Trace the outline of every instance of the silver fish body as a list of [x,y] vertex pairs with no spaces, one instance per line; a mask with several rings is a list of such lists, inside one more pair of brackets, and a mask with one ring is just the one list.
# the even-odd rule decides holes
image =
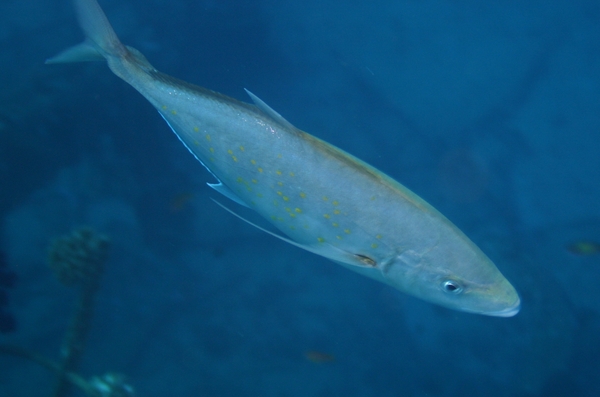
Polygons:
[[106,59],[111,70],[141,93],[160,113],[184,145],[218,180],[210,186],[231,199],[256,211],[287,236],[280,238],[417,297],[452,309],[495,316],[512,316],[520,310],[519,295],[487,256],[447,219],[422,199],[388,176],[349,154],[293,126],[251,93],[253,106],[157,72],[137,50],[122,45],[95,0],[75,0],[79,22],[87,37],[85,42],[54,57],[49,62],[68,62],[101,58]]

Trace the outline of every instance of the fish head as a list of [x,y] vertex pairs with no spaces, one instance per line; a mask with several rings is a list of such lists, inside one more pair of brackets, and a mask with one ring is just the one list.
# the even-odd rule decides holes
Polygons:
[[411,250],[404,250],[382,265],[381,270],[386,282],[404,292],[430,302],[455,310],[491,316],[508,317],[516,315],[520,309],[520,299],[516,290],[486,255],[465,236],[461,233],[458,239],[444,243],[439,242],[432,248],[423,251]]

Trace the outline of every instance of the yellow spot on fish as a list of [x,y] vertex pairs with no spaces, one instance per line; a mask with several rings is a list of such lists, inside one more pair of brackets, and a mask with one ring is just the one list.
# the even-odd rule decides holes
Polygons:
[[193,128],[194,132],[199,132],[199,128],[196,126]]
[[284,221],[284,218],[282,217],[278,217],[277,220],[280,221]]
[[177,113],[177,111],[175,110],[171,110],[171,113],[174,115],[178,114]]
[[251,164],[256,165],[256,160],[252,159],[250,160]]
[[328,214],[324,214],[323,217],[327,219],[331,218],[330,217],[330,215]]
[[236,156],[232,156],[232,158],[234,161],[235,162],[239,161],[238,160]]
[[342,236],[336,235],[336,237],[338,240],[342,240],[344,238],[340,237]]
[[207,133],[205,137],[206,139],[206,140],[210,142],[211,140],[211,136],[208,134]]
[[255,184],[258,182],[256,179],[251,179],[251,182]]
[[381,239],[383,237],[379,234],[375,236],[377,239]]
[[334,201],[331,203],[335,206],[339,205],[339,202],[338,201]]
[[257,193],[257,197],[262,198],[263,196],[263,194],[259,193]]
[[283,196],[283,200],[285,201],[289,201],[289,197],[285,196]]
[[287,207],[285,207],[285,209],[287,212],[291,212],[291,208]]
[[303,211],[301,209],[296,207],[295,210],[295,212],[300,213]]
[[252,188],[251,187],[247,187],[247,191],[252,191]]
[[336,209],[332,212],[337,215],[341,213],[341,211],[337,209]]
[[209,150],[211,153],[214,153],[214,148],[210,147]]
[[210,157],[209,159],[211,162],[215,162],[215,161],[214,157]]
[[244,181],[242,177],[239,177],[235,180],[239,183],[242,183]]
[[299,194],[301,198],[306,198],[306,194],[304,192],[300,192]]
[[289,213],[290,217],[295,218],[296,216],[296,214],[294,213]]
[[339,224],[334,222],[333,224],[332,222],[332,226],[334,227],[338,227],[339,225]]
[[372,196],[370,199],[371,201],[372,199],[372,201],[376,199],[376,196]]
[[282,155],[280,154],[279,153],[277,157],[279,158],[282,158]]
[[330,199],[326,196],[324,196],[321,198],[325,201],[328,201]]
[[289,172],[289,174],[292,178],[293,177],[296,175],[292,172]]
[[230,148],[227,152],[228,154],[233,155],[233,152]]
[[259,173],[263,173],[263,169],[259,167],[258,169]]
[[350,229],[344,229],[344,231],[346,234],[350,234],[351,233]]
[[167,108],[166,104],[165,106],[164,104],[162,107],[163,110],[166,110]]
[[276,183],[280,186],[283,186],[283,182],[278,182]]
[[282,175],[282,172],[280,170],[276,170],[276,174],[278,175]]
[[193,141],[194,143],[194,145],[198,146],[200,144],[199,141],[195,140]]
[[277,194],[280,196],[282,196],[283,193],[281,191],[277,191]]
[[242,146],[239,147],[240,151],[244,152],[245,150],[246,149]]
[[318,242],[322,243],[325,242],[325,239],[321,237],[319,237],[317,238]]
[[378,246],[378,244],[374,243],[372,245],[371,243],[371,248],[377,248]]

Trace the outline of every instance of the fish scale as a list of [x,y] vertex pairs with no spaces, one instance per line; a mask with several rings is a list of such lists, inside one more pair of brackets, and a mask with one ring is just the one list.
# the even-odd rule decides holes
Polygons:
[[[424,300],[456,310],[487,315],[509,317],[519,312],[520,300],[516,291],[487,256],[453,224],[426,202],[398,182],[355,157],[295,127],[256,96],[248,92],[254,104],[249,104],[158,72],[140,52],[121,43],[96,0],[74,0],[80,26],[86,35],[85,41],[49,59],[48,63],[105,60],[112,71],[142,94],[158,111],[181,141],[216,179],[209,186],[237,203],[253,209],[283,233],[276,234],[246,221],[276,237]],[[232,210],[218,203],[228,211],[241,218]]]

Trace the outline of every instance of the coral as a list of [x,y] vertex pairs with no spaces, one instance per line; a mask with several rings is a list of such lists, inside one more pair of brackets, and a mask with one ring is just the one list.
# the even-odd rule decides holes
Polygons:
[[108,257],[109,240],[104,236],[96,234],[92,229],[85,227],[71,233],[70,235],[60,237],[54,240],[50,248],[48,258],[50,267],[55,273],[60,281],[64,284],[68,286],[79,284],[85,285],[98,279],[103,272],[104,263]]
[[73,372],[64,372],[61,366],[53,361],[43,356],[17,346],[0,344],[0,353],[30,360],[65,378],[69,383],[78,388],[88,397],[132,397],[136,395],[133,387],[127,383],[127,379],[122,374],[109,373],[99,376],[94,376],[88,381],[78,374]]
[[[78,387],[87,397],[132,397],[136,394],[123,375],[115,373],[108,373],[102,376],[94,376],[88,381],[74,371],[83,352],[85,339],[90,328],[95,294],[98,290],[100,280],[108,254],[109,240],[104,236],[95,233],[89,228],[81,228],[68,235],[57,238],[51,244],[48,257],[50,266],[62,283],[68,286],[80,286],[81,293],[76,304],[71,321],[61,348],[61,357],[58,363],[43,356],[17,346],[0,344],[0,353],[28,359],[58,374],[58,382],[53,393],[53,397],[63,397],[69,395],[71,386]],[[4,290],[0,289],[0,333],[4,328],[14,328],[14,318],[1,310],[8,301],[8,296]],[[10,274],[5,269],[4,258],[0,251],[0,275]],[[11,276],[7,285],[14,285],[15,276]]]
[[95,233],[92,229],[85,227],[74,231],[69,235],[57,238],[51,245],[49,252],[49,265],[62,283],[68,286],[77,285],[81,287],[81,293],[75,307],[74,312],[61,349],[60,377],[54,393],[55,397],[67,396],[69,390],[68,373],[72,372],[77,367],[84,350],[86,337],[90,329],[93,312],[94,300],[104,268],[105,261],[108,257],[109,241],[107,237]]
[[89,383],[91,388],[102,397],[131,397],[135,395],[134,389],[127,383],[126,379],[123,375],[114,373],[109,373],[99,377],[93,377]]

